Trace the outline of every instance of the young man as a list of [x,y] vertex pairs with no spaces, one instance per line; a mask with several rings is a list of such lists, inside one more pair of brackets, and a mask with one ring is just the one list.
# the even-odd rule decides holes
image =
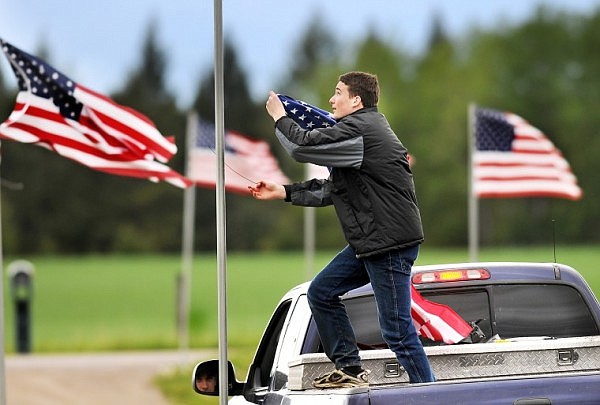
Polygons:
[[261,200],[282,199],[298,206],[324,206],[333,204],[348,244],[312,281],[307,296],[326,353],[337,369],[316,379],[313,384],[319,388],[348,387],[366,385],[368,372],[363,370],[354,332],[340,296],[353,289],[371,282],[377,303],[382,335],[413,383],[435,381],[430,366],[411,319],[410,273],[423,239],[422,228],[415,190],[406,150],[377,108],[379,89],[377,76],[362,72],[350,72],[340,76],[330,103],[337,123],[330,127],[305,131],[286,115],[283,105],[275,93],[270,92],[266,105],[267,111],[275,122],[276,133],[281,143],[296,160],[326,165],[332,169],[327,180],[313,179],[305,182],[283,185],[260,181],[249,189],[254,197]]

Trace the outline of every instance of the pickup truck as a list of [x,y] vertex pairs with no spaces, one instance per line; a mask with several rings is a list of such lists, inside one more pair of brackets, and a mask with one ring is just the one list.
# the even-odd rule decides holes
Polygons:
[[[465,320],[476,326],[478,338],[448,345],[421,338],[437,380],[433,383],[409,384],[404,371],[384,342],[379,329],[373,293],[370,285],[348,292],[343,299],[354,327],[365,368],[370,370],[368,387],[329,389],[316,389],[311,386],[312,379],[334,368],[322,351],[319,337],[306,299],[307,283],[295,287],[281,299],[270,320],[259,344],[245,382],[237,382],[233,365],[229,362],[228,392],[231,404],[371,404],[600,404],[600,305],[583,277],[571,267],[555,263],[477,263],[413,266],[412,282],[425,299],[449,306]],[[218,377],[218,360],[210,360],[197,364],[192,375],[192,384],[196,392],[208,395],[219,395],[218,387],[208,392],[198,389],[197,378],[211,369],[213,378]]]

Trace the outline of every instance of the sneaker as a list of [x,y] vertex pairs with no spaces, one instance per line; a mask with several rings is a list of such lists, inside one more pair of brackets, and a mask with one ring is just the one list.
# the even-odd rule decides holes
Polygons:
[[368,371],[364,370],[357,375],[356,377],[341,370],[335,370],[313,380],[313,386],[316,388],[348,388],[366,386],[368,385]]

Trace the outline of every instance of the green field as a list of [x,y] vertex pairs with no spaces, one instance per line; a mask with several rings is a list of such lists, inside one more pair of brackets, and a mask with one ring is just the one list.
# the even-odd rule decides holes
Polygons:
[[[176,348],[178,344],[176,322],[176,280],[181,264],[180,256],[138,256],[113,255],[103,256],[30,257],[26,259],[32,262],[35,268],[32,310],[32,351],[39,352],[123,350]],[[227,256],[227,286],[228,338],[231,346],[254,346],[279,298],[290,288],[308,278],[302,253],[274,253],[252,254],[232,253]],[[217,327],[217,265],[213,255],[198,255],[194,258],[191,285],[190,347],[216,347],[218,340]],[[557,261],[571,265],[583,274],[596,294],[600,295],[600,273],[595,269],[600,260],[600,249],[590,246],[586,247],[557,247]],[[553,249],[545,248],[521,248],[485,249],[480,254],[480,260],[509,261],[553,261]],[[468,261],[466,250],[425,248],[422,249],[418,264]],[[5,279],[5,324],[7,352],[14,351],[13,305],[11,300],[10,281]],[[315,268],[320,268],[330,259],[334,252],[317,253]],[[12,261],[7,258],[5,267]]]
[[[32,313],[32,352],[57,352],[170,349],[178,348],[176,321],[176,280],[181,267],[181,256],[123,255],[101,256],[28,257],[35,267]],[[235,365],[239,378],[244,378],[255,347],[272,312],[281,296],[291,287],[308,279],[302,252],[294,253],[228,254],[227,264],[228,353]],[[194,258],[191,285],[190,347],[195,348],[218,348],[217,302],[217,267],[214,255],[198,255]],[[600,249],[593,246],[573,247],[557,247],[557,261],[572,266],[584,275],[596,295],[600,295],[600,274],[595,267],[600,261]],[[157,382],[174,403],[216,404],[218,399],[194,396],[189,386],[191,366],[159,377]],[[554,254],[552,247],[483,249],[478,258],[483,261],[532,261],[553,262]],[[436,249],[423,246],[418,264],[469,261],[466,249]],[[6,353],[14,352],[13,304],[11,300],[10,281],[4,279]],[[319,252],[314,260],[317,269],[325,265],[335,252]],[[6,268],[14,257],[4,261]]]

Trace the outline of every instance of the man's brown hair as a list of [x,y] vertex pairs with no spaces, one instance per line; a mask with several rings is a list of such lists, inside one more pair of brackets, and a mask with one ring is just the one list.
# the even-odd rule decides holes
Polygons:
[[361,99],[364,107],[373,107],[377,106],[380,91],[377,76],[366,72],[353,71],[340,75],[339,80],[347,86],[351,96],[359,96]]

